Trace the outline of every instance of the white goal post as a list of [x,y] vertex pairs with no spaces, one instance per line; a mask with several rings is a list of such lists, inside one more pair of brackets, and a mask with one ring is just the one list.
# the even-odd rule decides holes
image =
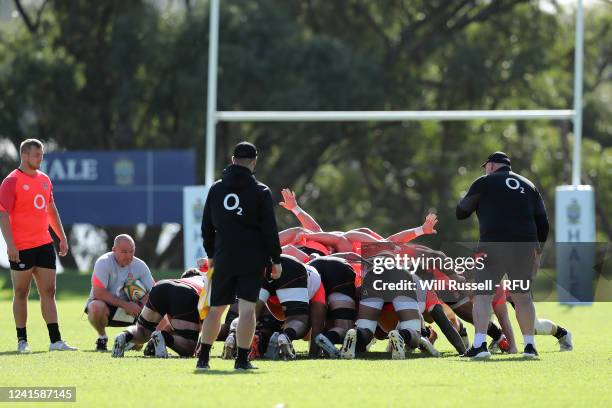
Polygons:
[[583,47],[583,9],[582,0],[577,0],[575,36],[574,99],[574,109],[560,110],[484,110],[462,111],[217,111],[217,79],[218,57],[219,0],[210,0],[209,51],[208,68],[207,109],[205,185],[210,185],[214,180],[216,136],[216,124],[221,121],[232,122],[307,122],[374,121],[425,121],[488,120],[532,120],[541,119],[573,121],[574,141],[572,175],[572,185],[580,185],[582,122]]
[[[557,186],[556,197],[556,242],[595,242],[594,192],[591,186],[581,186],[582,93],[583,89],[583,0],[577,0],[576,7],[575,40],[574,91],[573,109],[557,110],[493,110],[421,111],[217,111],[217,81],[219,14],[219,0],[210,0],[210,37],[208,67],[205,185],[210,186],[214,181],[216,133],[216,124],[221,121],[230,122],[332,122],[365,121],[375,122],[390,121],[458,121],[483,120],[572,120],[573,124],[574,141],[571,186]],[[563,253],[557,252],[558,283],[576,279],[588,283],[589,277],[573,277],[571,261],[572,248]],[[585,304],[585,301],[570,294],[564,294],[559,291],[559,302]]]

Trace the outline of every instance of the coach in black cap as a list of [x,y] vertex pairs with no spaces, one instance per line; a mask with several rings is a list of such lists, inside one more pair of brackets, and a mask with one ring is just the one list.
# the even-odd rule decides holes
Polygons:
[[208,256],[209,268],[214,268],[209,288],[210,308],[207,316],[203,323],[201,345],[196,368],[203,370],[208,369],[210,349],[219,332],[221,318],[227,306],[233,303],[237,297],[239,301],[239,321],[237,329],[237,339],[238,351],[235,368],[240,370],[255,368],[248,362],[248,355],[255,329],[255,307],[266,268],[272,263],[271,277],[276,280],[282,273],[280,258],[281,251],[274,211],[274,206],[269,188],[256,180],[253,174],[257,159],[257,149],[252,143],[242,142],[235,146],[231,164],[223,172],[222,178],[214,183],[209,190],[203,214],[202,233],[205,249]]
[[465,197],[460,201],[456,209],[457,219],[466,219],[475,211],[479,220],[480,236],[480,248],[486,255],[484,262],[484,269],[476,271],[475,279],[477,283],[491,282],[492,290],[476,291],[473,308],[474,323],[476,332],[472,348],[467,351],[465,357],[486,358],[490,357],[486,342],[486,334],[491,312],[491,301],[495,287],[505,274],[510,281],[521,283],[515,290],[511,290],[517,317],[524,339],[525,346],[524,357],[537,358],[534,339],[535,311],[530,291],[530,285],[533,274],[537,269],[541,250],[547,238],[549,227],[546,211],[540,194],[532,182],[511,170],[511,159],[503,152],[498,151],[490,155],[482,165],[485,169],[485,174],[474,181]]

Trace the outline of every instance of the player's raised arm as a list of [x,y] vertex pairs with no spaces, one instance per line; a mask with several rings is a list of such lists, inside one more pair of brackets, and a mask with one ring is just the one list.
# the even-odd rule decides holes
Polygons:
[[434,213],[429,213],[426,217],[424,222],[422,226],[398,232],[388,237],[387,236],[387,240],[397,243],[405,243],[409,242],[418,237],[422,235],[433,234],[437,233],[435,227],[438,221],[437,217]]
[[322,229],[312,216],[299,207],[297,203],[295,192],[294,192],[287,188],[286,188],[281,191],[284,200],[278,204],[294,214],[299,220],[303,227],[314,232],[322,232]]

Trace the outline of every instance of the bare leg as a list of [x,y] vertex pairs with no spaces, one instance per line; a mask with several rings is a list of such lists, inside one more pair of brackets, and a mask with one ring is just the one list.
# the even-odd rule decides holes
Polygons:
[[35,267],[33,273],[40,297],[41,305],[41,310],[43,317],[47,324],[54,323],[58,323],[58,318],[55,298],[56,288],[56,271],[53,269]]
[[21,328],[26,327],[27,321],[27,305],[31,281],[32,279],[33,268],[25,271],[17,271],[11,270],[11,277],[13,288],[13,313],[16,327]]
[[255,331],[256,322],[255,313],[255,302],[250,302],[239,298],[239,314],[238,325],[236,331],[237,344],[239,348],[246,349],[250,349]]
[[214,306],[210,307],[207,315],[203,322],[201,331],[201,335],[202,343],[205,344],[212,345],[218,335],[220,328],[221,322],[221,318],[227,306],[228,305],[222,306]]
[[[491,302],[493,295],[477,295],[474,297],[473,310],[473,317],[476,335],[486,335],[489,324],[489,320],[491,315]],[[475,335],[474,347],[478,347],[481,345],[476,343],[477,340]]]
[[512,293],[512,298],[515,304],[517,320],[521,329],[523,336],[533,336],[534,332],[535,310],[531,296],[529,293]]
[[90,323],[94,328],[97,332],[99,336],[106,336],[105,328],[107,327],[110,313],[110,311],[106,303],[100,300],[93,300],[88,304],[87,309],[88,319]]

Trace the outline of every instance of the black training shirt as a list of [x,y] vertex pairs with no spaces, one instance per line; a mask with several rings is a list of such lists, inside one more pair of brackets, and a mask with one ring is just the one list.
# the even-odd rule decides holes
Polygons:
[[549,227],[547,216],[542,197],[532,182],[519,174],[512,172],[510,166],[505,166],[492,173],[476,179],[471,185],[467,194],[459,203],[456,209],[456,215],[459,220],[469,217],[475,210],[479,221],[481,242],[534,242],[539,241],[542,247],[547,238]]
[[223,172],[222,178],[214,183],[209,190],[204,209],[202,225],[202,233],[206,254],[214,259],[216,273],[220,271],[230,274],[243,274],[261,272],[270,262],[279,263],[281,250],[274,212],[274,206],[270,190],[267,186],[257,181],[248,168],[236,165],[230,165]]

